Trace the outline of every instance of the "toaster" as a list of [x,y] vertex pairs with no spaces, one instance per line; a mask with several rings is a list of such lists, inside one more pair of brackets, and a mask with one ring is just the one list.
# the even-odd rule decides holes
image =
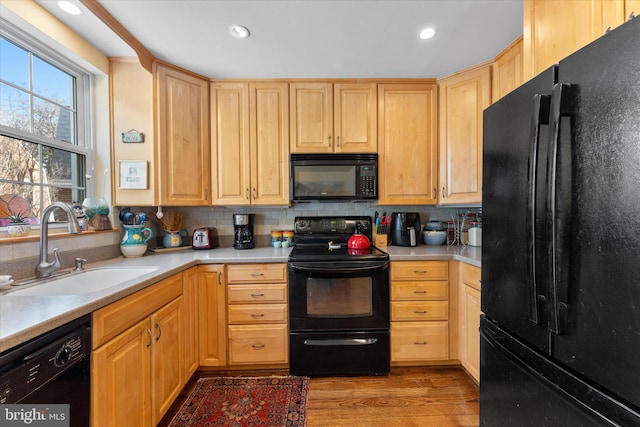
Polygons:
[[219,244],[217,231],[215,227],[209,228],[199,228],[195,229],[193,233],[192,246],[193,249],[211,249],[217,247]]

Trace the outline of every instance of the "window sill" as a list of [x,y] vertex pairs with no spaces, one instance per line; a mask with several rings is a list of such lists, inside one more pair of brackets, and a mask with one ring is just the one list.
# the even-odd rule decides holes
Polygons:
[[[3,233],[4,235],[0,234],[0,245],[6,244],[10,244],[32,242],[37,242],[40,238],[38,230],[32,230],[31,234],[21,237],[10,237]],[[119,230],[115,228],[105,230],[98,230],[100,231],[93,230],[83,231],[78,234],[71,234],[66,231],[66,228],[64,231],[56,232],[51,231],[49,234],[49,239],[54,239],[68,237],[84,236],[101,233],[109,233],[118,232]]]

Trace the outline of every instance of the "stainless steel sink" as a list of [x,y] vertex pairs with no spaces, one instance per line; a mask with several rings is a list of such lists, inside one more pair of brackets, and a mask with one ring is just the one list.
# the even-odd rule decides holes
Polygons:
[[157,270],[157,267],[146,266],[142,267],[109,267],[93,269],[66,275],[37,284],[37,281],[32,281],[34,284],[26,288],[8,292],[5,296],[40,296],[83,295],[101,291],[109,288],[118,286],[124,283],[141,277]]

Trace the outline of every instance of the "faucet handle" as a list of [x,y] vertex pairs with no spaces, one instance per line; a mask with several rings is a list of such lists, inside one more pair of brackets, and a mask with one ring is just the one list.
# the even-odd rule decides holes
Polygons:
[[87,261],[86,259],[78,257],[79,258],[75,258],[75,266],[74,271],[84,271],[84,268],[83,263]]

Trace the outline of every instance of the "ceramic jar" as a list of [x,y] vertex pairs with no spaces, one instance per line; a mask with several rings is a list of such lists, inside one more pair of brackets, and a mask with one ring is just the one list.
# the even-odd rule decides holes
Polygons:
[[120,247],[122,254],[126,257],[139,257],[146,253],[148,240],[153,236],[152,230],[141,225],[123,225],[125,231],[121,241]]
[[182,246],[183,242],[183,238],[188,237],[188,232],[184,229],[180,229],[182,230],[172,231],[164,230],[163,245],[166,248],[173,248]]

